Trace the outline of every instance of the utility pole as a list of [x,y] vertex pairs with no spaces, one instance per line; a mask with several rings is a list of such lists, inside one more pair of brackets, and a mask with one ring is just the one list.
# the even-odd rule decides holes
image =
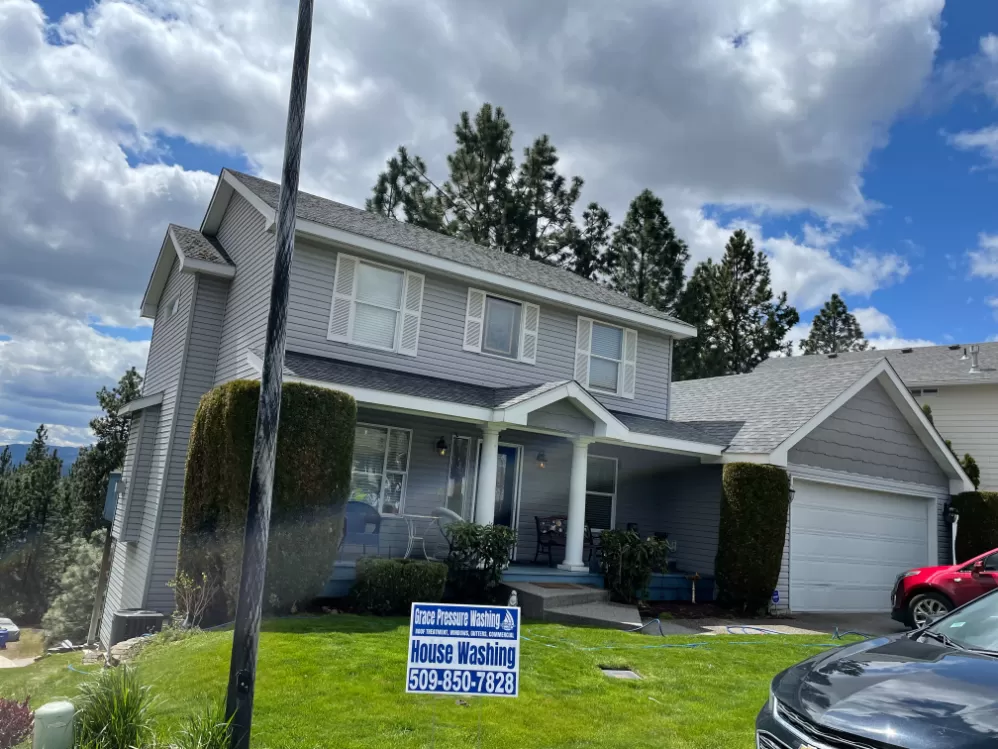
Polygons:
[[230,749],[249,749],[257,655],[264,586],[276,449],[279,424],[286,334],[287,301],[294,248],[294,239],[314,0],[299,0],[299,4],[280,192],[276,218],[276,251],[254,444],[241,573],[226,703],[226,716],[230,721]]

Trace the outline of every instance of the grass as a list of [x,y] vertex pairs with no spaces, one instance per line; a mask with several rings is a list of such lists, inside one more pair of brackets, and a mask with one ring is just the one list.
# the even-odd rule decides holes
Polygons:
[[[480,722],[482,748],[531,747],[668,747],[678,749],[752,749],[754,716],[767,697],[770,678],[784,668],[821,650],[810,645],[828,642],[827,636],[774,636],[658,637],[548,624],[526,624],[521,649],[521,696],[516,699],[405,696],[404,689],[408,620],[340,615],[316,617],[293,617],[266,621],[260,642],[253,747],[272,749],[326,747],[365,749],[459,749],[475,746]],[[162,737],[175,735],[188,715],[206,701],[224,694],[232,634],[218,631],[148,646],[136,663],[140,678],[152,687],[157,732]],[[17,698],[30,694],[34,706],[59,696],[73,696],[91,668],[81,667],[79,653],[48,657],[27,668],[0,670],[0,695]],[[609,680],[598,666],[628,667],[642,675],[641,681]],[[704,644],[698,648],[667,647],[691,643]]]

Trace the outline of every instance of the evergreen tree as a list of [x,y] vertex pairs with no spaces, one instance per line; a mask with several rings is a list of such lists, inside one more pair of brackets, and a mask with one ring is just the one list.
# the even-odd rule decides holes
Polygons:
[[675,367],[677,379],[690,379],[750,372],[773,352],[789,349],[782,343],[789,329],[800,320],[796,309],[788,303],[785,291],[774,299],[768,262],[764,253],[755,251],[753,241],[741,230],[737,230],[728,241],[723,259],[717,265],[708,260],[697,267],[682,298],[683,312],[693,317],[689,321],[698,326],[697,339],[681,342]]
[[805,354],[825,354],[867,350],[869,346],[860,325],[853,314],[849,312],[846,304],[838,294],[833,294],[814,318],[811,330],[807,339],[800,342],[800,349]]
[[568,260],[568,267],[575,273],[590,280],[601,281],[607,272],[608,252],[610,241],[611,218],[608,212],[597,203],[591,202],[582,215],[582,225],[573,229],[570,245],[571,254]]
[[689,252],[684,242],[678,238],[664,211],[661,199],[646,189],[631,202],[625,218],[614,234],[610,258],[614,287],[634,299],[662,311],[673,312],[683,285],[685,265],[689,258]]
[[399,146],[397,154],[387,162],[385,171],[381,172],[372,191],[372,197],[366,200],[365,207],[368,211],[437,231],[443,231],[445,207],[439,197],[431,193],[431,186],[425,177],[427,169],[424,161],[418,156],[410,157],[405,146]]

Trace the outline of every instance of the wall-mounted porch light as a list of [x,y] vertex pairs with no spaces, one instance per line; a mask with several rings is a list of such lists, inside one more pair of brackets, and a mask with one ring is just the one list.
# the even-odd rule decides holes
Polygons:
[[793,478],[794,477],[790,476],[788,481],[789,485],[789,489],[788,494],[789,498],[789,502],[792,503],[794,499],[796,491],[794,487]]
[[448,448],[447,442],[444,437],[440,437],[435,446],[435,451],[441,456],[446,456]]
[[545,452],[541,450],[536,457],[538,468],[544,469],[547,464],[547,460]]

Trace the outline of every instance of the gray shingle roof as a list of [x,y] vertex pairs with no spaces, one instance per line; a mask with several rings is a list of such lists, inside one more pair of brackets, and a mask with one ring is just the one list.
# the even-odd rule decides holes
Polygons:
[[[285,360],[285,373],[302,378],[331,384],[361,387],[417,397],[423,397],[485,408],[505,408],[556,387],[567,384],[569,380],[517,387],[494,388],[357,364],[292,352],[287,352]],[[612,412],[629,430],[651,435],[721,446],[728,443],[698,429],[693,425],[617,412]]]
[[868,358],[856,362],[797,368],[757,369],[754,373],[672,383],[670,413],[673,419],[691,426],[728,446],[728,452],[769,453],[845,390],[883,360]]
[[966,345],[917,347],[910,349],[898,349],[843,353],[832,356],[823,354],[775,358],[770,358],[759,365],[755,371],[769,372],[787,369],[797,369],[816,365],[865,361],[887,358],[908,387],[925,385],[998,383],[998,342],[980,343],[979,361],[981,372],[970,374],[971,360],[962,358]]
[[[524,282],[536,284],[591,301],[685,325],[676,318],[635,301],[624,295],[587,280],[569,271],[525,258],[497,251],[372,213],[304,192],[298,192],[297,217],[310,221],[441,258]],[[247,174],[226,169],[229,173],[276,211],[280,188],[278,184]]]
[[182,253],[189,258],[221,265],[233,265],[232,261],[217,240],[205,236],[199,231],[171,223],[168,228]]

